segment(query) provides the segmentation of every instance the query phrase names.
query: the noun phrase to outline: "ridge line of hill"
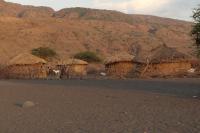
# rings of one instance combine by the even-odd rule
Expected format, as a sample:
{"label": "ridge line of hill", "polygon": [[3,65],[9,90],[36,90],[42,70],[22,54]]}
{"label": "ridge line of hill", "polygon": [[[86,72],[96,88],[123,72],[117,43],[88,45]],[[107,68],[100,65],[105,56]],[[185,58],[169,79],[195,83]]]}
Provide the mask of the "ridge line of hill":
{"label": "ridge line of hill", "polygon": [[0,7],[0,63],[5,63],[13,57],[24,52],[30,52],[32,49],[40,47],[49,47],[55,50],[61,59],[70,57],[79,52],[86,51],[93,51],[103,58],[105,58],[119,52],[124,52],[132,54],[136,50],[140,50],[138,57],[141,58],[145,58],[151,54],[151,50],[165,43],[167,46],[176,48],[179,51],[187,54],[193,56],[194,47],[192,37],[191,39],[190,32],[192,27],[192,23],[179,20],[146,15],[135,15],[127,14],[116,11],[94,9],[82,8],[66,8],[55,12],[52,8],[44,7],[26,6],[18,4],[10,3],[0,0]]}

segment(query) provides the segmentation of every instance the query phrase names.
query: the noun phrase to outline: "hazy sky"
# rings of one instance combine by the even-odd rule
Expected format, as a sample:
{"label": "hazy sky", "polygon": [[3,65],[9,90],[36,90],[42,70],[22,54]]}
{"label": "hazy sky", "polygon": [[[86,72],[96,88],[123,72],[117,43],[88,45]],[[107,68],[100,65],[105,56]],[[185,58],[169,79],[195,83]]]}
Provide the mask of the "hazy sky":
{"label": "hazy sky", "polygon": [[122,11],[122,12],[134,14],[146,14],[172,18],[186,20],[191,20],[190,16],[192,15],[192,9],[198,5],[199,3],[200,5],[200,0],[4,0],[6,1],[18,3],[28,5],[44,6],[48,6],[53,8],[56,10],[58,10],[62,8],[75,7],[86,7],[90,8],[107,9]]}

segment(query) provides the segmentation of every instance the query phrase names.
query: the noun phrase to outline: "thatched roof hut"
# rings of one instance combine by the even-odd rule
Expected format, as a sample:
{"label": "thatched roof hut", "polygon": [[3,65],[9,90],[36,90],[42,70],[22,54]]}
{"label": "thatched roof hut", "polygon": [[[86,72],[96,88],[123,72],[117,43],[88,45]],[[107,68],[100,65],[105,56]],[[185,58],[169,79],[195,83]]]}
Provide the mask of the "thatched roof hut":
{"label": "thatched roof hut", "polygon": [[9,61],[7,66],[4,71],[5,76],[8,78],[12,78],[27,79],[31,79],[46,78],[47,76],[46,70],[44,66],[44,65],[46,62],[45,60],[35,56],[28,53],[24,53],[15,57]]}
{"label": "thatched roof hut", "polygon": [[186,55],[180,52],[179,52],[174,48],[166,47],[168,46],[164,45],[152,50],[152,55],[149,62],[150,64],[147,71],[150,75],[157,76],[164,76],[173,75],[177,75],[185,73],[191,68],[191,64],[189,61],[189,57]]}
{"label": "thatched roof hut", "polygon": [[28,53],[22,53],[24,54],[20,54],[9,61],[8,65],[23,65],[38,64],[46,64],[47,63],[44,59],[40,58]]}
{"label": "thatched roof hut", "polygon": [[157,47],[158,48],[152,50],[152,54],[153,53],[151,57],[150,58],[150,62],[153,63],[162,63],[177,62],[188,60],[188,56],[178,51],[174,48],[167,47],[166,45],[161,45],[163,46]]}
{"label": "thatched roof hut", "polygon": [[86,76],[87,74],[87,67],[88,63],[85,61],[77,59],[68,59],[66,60],[59,61],[55,64],[57,64],[57,68],[61,70],[62,79],[63,78],[72,78]]}
{"label": "thatched roof hut", "polygon": [[118,77],[122,78],[126,77],[133,72],[135,64],[134,66],[134,64],[133,59],[134,61],[134,56],[131,55],[126,53],[121,53],[114,55],[110,57],[105,60],[105,66],[106,72],[109,76],[114,77]]}
{"label": "thatched roof hut", "polygon": [[112,64],[118,62],[127,62],[125,61],[130,62],[131,60],[131,63],[134,59],[134,56],[131,55],[127,53],[118,53],[120,54],[116,54],[107,58],[104,63],[104,64],[108,65],[106,64]]}
{"label": "thatched roof hut", "polygon": [[82,60],[76,59],[69,59],[65,60],[59,61],[58,60],[57,65],[88,65],[88,62]]}

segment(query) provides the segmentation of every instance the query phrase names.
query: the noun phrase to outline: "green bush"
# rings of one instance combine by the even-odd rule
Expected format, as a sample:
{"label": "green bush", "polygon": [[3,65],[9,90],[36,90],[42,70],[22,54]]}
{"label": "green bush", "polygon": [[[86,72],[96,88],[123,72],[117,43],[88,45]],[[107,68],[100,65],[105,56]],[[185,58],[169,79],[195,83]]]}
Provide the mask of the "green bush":
{"label": "green bush", "polygon": [[86,52],[81,52],[74,55],[74,58],[82,60],[89,62],[101,62],[101,60],[99,56],[97,56],[97,54],[93,52],[89,51],[84,51]]}
{"label": "green bush", "polygon": [[194,9],[193,13],[193,17],[194,23],[192,31],[191,31],[193,39],[195,40],[195,42],[197,49],[197,55],[200,59],[200,4],[198,7]]}
{"label": "green bush", "polygon": [[53,49],[46,47],[40,47],[38,48],[32,49],[31,53],[33,54],[31,55],[34,55],[44,59],[49,59],[55,57],[57,55],[55,51]]}

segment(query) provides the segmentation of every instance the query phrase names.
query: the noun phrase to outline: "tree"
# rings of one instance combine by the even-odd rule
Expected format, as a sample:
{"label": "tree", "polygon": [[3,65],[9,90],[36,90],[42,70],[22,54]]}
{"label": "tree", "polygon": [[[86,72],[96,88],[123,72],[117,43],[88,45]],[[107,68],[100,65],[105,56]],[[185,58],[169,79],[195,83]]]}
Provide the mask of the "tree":
{"label": "tree", "polygon": [[97,54],[93,52],[89,51],[84,51],[86,52],[81,52],[74,55],[74,58],[82,60],[89,62],[101,62],[101,60],[99,56],[97,56]]}
{"label": "tree", "polygon": [[192,31],[192,35],[195,41],[197,47],[198,55],[199,57],[200,55],[200,4],[198,7],[194,9],[193,14],[193,16],[192,16],[194,20],[194,25]]}
{"label": "tree", "polygon": [[33,54],[31,55],[34,55],[44,59],[48,59],[47,60],[52,58],[56,56],[57,54],[53,49],[46,47],[41,47],[33,49],[32,49],[31,53]]}

